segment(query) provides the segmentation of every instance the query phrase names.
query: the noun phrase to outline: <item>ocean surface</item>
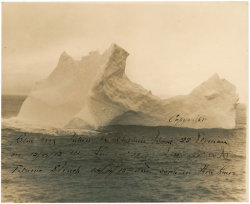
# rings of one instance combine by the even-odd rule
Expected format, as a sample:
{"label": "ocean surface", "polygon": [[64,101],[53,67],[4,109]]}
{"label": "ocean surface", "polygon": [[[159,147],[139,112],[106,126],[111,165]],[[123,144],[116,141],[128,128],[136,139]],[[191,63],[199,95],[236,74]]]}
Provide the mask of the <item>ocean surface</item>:
{"label": "ocean surface", "polygon": [[11,96],[3,95],[2,101],[2,202],[132,202],[186,202],[247,201],[246,142],[246,109],[241,103],[237,108],[237,127],[231,130],[215,129],[206,129],[198,130],[185,128],[163,127],[117,126],[102,127],[98,130],[84,130],[58,129],[51,127],[37,127],[19,121],[15,118],[26,96]]}

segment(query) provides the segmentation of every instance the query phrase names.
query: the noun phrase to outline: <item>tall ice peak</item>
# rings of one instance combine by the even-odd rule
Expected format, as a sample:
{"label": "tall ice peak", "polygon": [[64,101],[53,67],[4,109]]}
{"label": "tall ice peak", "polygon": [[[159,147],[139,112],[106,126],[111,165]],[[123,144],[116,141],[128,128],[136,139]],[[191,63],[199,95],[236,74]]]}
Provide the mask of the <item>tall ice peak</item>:
{"label": "tall ice peak", "polygon": [[119,46],[115,43],[112,43],[108,50],[107,51],[107,52],[114,53],[117,51],[120,51],[121,52],[127,57],[129,54],[126,50]]}
{"label": "tall ice peak", "polygon": [[207,81],[216,81],[220,80],[220,78],[218,74],[216,73],[212,75]]}
{"label": "tall ice peak", "polygon": [[64,51],[60,56],[58,64],[61,65],[65,63],[66,62],[70,62],[74,60],[71,56]]}
{"label": "tall ice peak", "polygon": [[63,51],[60,57],[70,57],[70,55],[65,51]]}

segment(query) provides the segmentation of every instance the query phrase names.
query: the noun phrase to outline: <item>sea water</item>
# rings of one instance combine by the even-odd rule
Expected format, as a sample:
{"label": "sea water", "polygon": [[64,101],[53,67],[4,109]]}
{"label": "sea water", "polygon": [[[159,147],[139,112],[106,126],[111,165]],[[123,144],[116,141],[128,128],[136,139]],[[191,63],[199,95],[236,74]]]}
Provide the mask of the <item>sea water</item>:
{"label": "sea water", "polygon": [[243,201],[247,201],[246,190],[247,183],[246,160],[246,124],[245,109],[240,105],[237,112],[237,127],[231,130],[217,129],[195,129],[168,127],[114,126],[103,127],[97,130],[76,130],[58,129],[51,127],[34,127],[29,124],[24,124],[15,118],[25,98],[24,96],[2,96],[2,202],[162,202]]}

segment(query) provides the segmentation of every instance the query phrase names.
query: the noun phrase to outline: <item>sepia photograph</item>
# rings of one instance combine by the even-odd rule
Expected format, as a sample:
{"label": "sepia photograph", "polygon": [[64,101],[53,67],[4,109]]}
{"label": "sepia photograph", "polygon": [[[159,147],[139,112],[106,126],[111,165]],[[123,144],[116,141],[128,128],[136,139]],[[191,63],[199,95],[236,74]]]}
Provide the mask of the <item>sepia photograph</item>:
{"label": "sepia photograph", "polygon": [[1,203],[34,203],[141,202],[248,202],[248,196],[248,113],[248,2],[166,2],[2,2],[2,24],[1,155]]}

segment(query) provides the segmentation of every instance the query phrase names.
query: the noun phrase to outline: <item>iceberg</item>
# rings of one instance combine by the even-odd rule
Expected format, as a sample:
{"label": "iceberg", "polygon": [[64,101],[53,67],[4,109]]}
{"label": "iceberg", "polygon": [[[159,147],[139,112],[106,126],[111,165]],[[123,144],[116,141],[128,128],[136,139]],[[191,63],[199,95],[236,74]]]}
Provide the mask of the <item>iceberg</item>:
{"label": "iceberg", "polygon": [[198,129],[205,128],[219,128],[230,129],[235,128],[236,109],[238,98],[235,86],[226,80],[221,78],[216,74],[211,77],[196,88],[187,95],[178,96],[167,99],[162,99],[142,87],[142,86],[131,81],[125,74],[126,60],[129,54],[127,51],[113,43],[108,50],[101,54],[97,51],[91,52],[79,60],[75,60],[65,52],[61,54],[58,64],[48,78],[36,83],[31,92],[24,102],[17,117],[24,120],[34,123],[52,125],[57,127],[78,128],[91,128],[96,129],[99,127],[109,125],[130,125],[153,126],[168,126],[192,128]]}

